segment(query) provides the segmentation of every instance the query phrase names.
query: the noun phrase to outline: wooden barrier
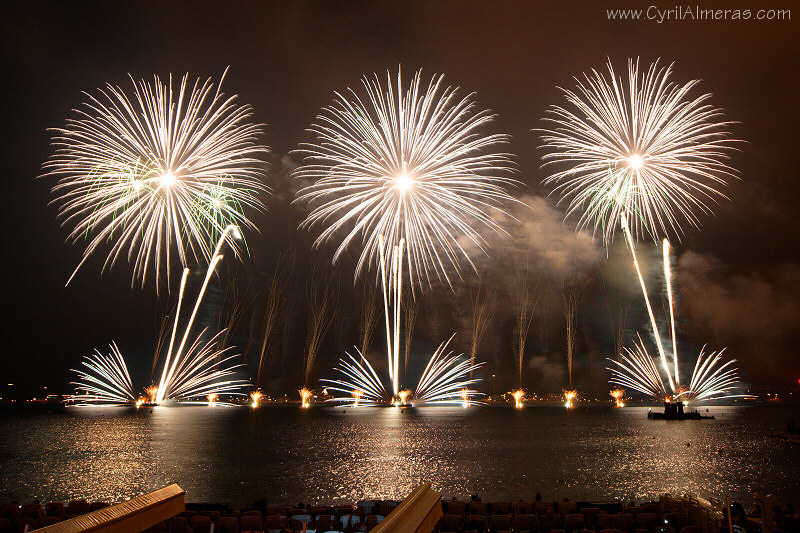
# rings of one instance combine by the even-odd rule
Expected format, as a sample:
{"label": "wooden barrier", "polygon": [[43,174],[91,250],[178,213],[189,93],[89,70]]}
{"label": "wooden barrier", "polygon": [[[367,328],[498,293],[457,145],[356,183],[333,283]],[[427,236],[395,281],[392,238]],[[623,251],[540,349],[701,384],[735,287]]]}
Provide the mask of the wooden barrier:
{"label": "wooden barrier", "polygon": [[37,530],[44,533],[73,533],[86,532],[121,533],[140,532],[165,520],[177,515],[185,510],[184,490],[176,484],[168,486],[125,502],[72,518]]}
{"label": "wooden barrier", "polygon": [[399,506],[389,513],[389,515],[372,529],[370,533],[431,533],[442,515],[441,494],[432,490],[429,482],[417,487],[403,500]]}

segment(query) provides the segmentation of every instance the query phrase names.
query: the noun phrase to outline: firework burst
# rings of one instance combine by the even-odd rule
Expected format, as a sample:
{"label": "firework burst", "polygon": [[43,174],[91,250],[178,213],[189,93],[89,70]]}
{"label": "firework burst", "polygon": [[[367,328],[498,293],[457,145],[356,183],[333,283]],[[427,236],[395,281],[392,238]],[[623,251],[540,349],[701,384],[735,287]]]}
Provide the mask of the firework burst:
{"label": "firework burst", "polygon": [[624,407],[624,401],[625,389],[619,388],[615,388],[617,389],[612,389],[608,394],[614,399],[616,407]]}
{"label": "firework burst", "polygon": [[235,103],[236,97],[224,95],[210,79],[190,84],[187,74],[175,89],[171,77],[165,84],[156,76],[152,83],[131,79],[133,90],[128,94],[120,86],[110,85],[87,98],[83,108],[63,128],[57,129],[53,142],[56,151],[44,165],[44,176],[53,175],[60,179],[53,189],[62,224],[70,228],[68,242],[85,244],[83,255],[70,280],[90,256],[104,246],[109,248],[102,270],[111,269],[121,256],[133,264],[132,285],[138,280],[144,285],[151,270],[155,272],[157,289],[162,272],[168,276],[175,256],[184,267],[193,258],[210,260],[212,254],[208,243],[215,241],[230,223],[255,229],[245,214],[246,209],[263,210],[258,194],[266,189],[261,180],[263,162],[259,158],[267,149],[256,144],[262,126],[250,122],[252,108]]}
{"label": "firework burst", "polygon": [[709,104],[710,94],[693,95],[698,79],[682,84],[671,81],[672,66],[662,67],[657,60],[644,72],[639,70],[638,60],[628,59],[627,80],[617,76],[609,59],[607,76],[595,70],[579,79],[574,90],[562,89],[569,106],[551,106],[545,119],[552,127],[543,132],[544,167],[556,169],[547,179],[569,204],[567,214],[580,213],[579,227],[591,226],[607,242],[612,241],[618,228],[629,224],[636,237],[666,233],[682,236],[684,224],[699,227],[699,214],[710,214],[709,204],[725,198],[720,188],[738,173],[726,163],[733,144],[727,129],[732,123],[723,120],[723,111]]}
{"label": "firework burst", "polygon": [[370,266],[377,269],[380,255],[388,256],[404,239],[408,249],[406,256],[409,277],[419,285],[437,280],[449,281],[448,270],[460,272],[462,260],[473,265],[459,238],[485,251],[486,244],[478,229],[503,230],[486,212],[490,209],[501,209],[504,202],[514,201],[505,188],[515,182],[509,177],[515,169],[509,155],[495,150],[509,141],[507,135],[481,133],[494,119],[488,111],[477,109],[472,95],[457,97],[457,89],[443,86],[443,76],[434,76],[426,87],[417,71],[405,93],[398,70],[396,89],[388,72],[384,86],[377,77],[363,79],[364,97],[349,89],[345,94],[337,93],[333,105],[324,109],[310,129],[317,137],[317,143],[304,145],[305,163],[296,173],[296,177],[314,182],[299,191],[296,201],[308,204],[311,210],[302,227],[326,226],[316,241],[316,245],[335,240],[339,242],[334,261],[356,240],[364,241],[355,275]]}

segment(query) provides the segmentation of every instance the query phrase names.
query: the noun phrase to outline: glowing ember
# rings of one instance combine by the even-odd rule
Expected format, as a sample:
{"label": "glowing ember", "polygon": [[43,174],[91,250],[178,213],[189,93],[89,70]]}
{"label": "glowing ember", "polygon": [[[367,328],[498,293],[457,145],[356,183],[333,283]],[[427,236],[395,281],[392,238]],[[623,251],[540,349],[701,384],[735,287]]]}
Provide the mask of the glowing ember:
{"label": "glowing ember", "polygon": [[624,407],[623,397],[625,393],[625,389],[619,388],[615,388],[617,389],[612,389],[609,393],[611,397],[615,400],[616,407]]}
{"label": "glowing ember", "polygon": [[515,402],[515,408],[522,408],[524,405],[523,401],[525,394],[525,390],[520,388],[511,392]]}
{"label": "glowing ember", "polygon": [[146,396],[149,403],[157,403],[157,399],[159,390],[158,386],[152,384],[145,389]]}
{"label": "glowing ember", "polygon": [[257,391],[254,391],[250,394],[251,404],[253,408],[257,408],[258,407],[260,402],[263,397],[263,393],[261,391],[255,390]]}
{"label": "glowing ember", "polygon": [[411,391],[409,390],[402,390],[398,392],[399,405],[407,405],[411,396]]}
{"label": "glowing ember", "polygon": [[304,387],[298,391],[300,395],[301,401],[301,406],[304,408],[309,408],[312,398],[312,391]]}
{"label": "glowing ember", "polygon": [[573,407],[573,402],[579,393],[575,390],[563,390],[563,394],[565,401],[565,407],[569,408]]}

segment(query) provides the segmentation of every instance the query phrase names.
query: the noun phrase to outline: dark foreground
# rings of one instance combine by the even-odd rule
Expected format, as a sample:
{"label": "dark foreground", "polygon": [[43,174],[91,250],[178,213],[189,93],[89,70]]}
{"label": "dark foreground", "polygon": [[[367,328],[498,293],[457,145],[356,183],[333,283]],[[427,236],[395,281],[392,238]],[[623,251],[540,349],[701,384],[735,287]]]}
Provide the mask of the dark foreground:
{"label": "dark foreground", "polygon": [[[800,519],[792,506],[784,509],[763,501],[748,514],[738,501],[731,504],[688,497],[661,496],[657,501],[638,504],[571,502],[567,498],[557,502],[541,500],[537,493],[535,501],[503,501],[483,502],[475,495],[468,501],[453,499],[433,502],[433,510],[424,512],[434,515],[435,533],[509,532],[520,533],[623,533],[715,533],[729,530],[731,524],[751,530],[760,530],[763,524],[768,526],[777,533],[800,530]],[[238,510],[226,505],[202,504],[187,505],[186,510],[175,515],[183,506],[148,522],[157,524],[147,529],[147,533],[204,533],[214,531],[225,533],[251,532],[292,533],[324,532],[331,533],[356,533],[373,531],[391,513],[400,513],[401,520],[420,518],[413,511],[397,509],[401,502],[390,500],[363,500],[350,505],[325,506],[269,504],[264,500],[258,500],[251,505]],[[0,505],[0,531],[22,533],[26,527],[32,530],[97,511],[108,506],[105,502],[89,503],[85,500],[75,500],[68,503],[52,502],[43,505],[38,501],[22,505],[17,502]],[[180,487],[175,485],[164,490],[176,490],[181,494]],[[423,490],[438,498],[430,489],[418,487]],[[155,523],[170,515],[164,522]]]}

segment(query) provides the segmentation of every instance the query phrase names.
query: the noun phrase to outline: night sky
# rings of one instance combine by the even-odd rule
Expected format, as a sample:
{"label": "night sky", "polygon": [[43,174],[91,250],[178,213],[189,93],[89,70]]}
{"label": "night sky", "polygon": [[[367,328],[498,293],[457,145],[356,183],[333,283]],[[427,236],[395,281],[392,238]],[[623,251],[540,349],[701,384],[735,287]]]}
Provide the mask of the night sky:
{"label": "night sky", "polygon": [[[586,272],[602,269],[589,285],[578,317],[577,380],[582,390],[607,390],[602,360],[612,343],[602,295],[617,292],[632,302],[628,334],[646,330],[633,274],[623,249],[601,250],[598,243],[574,235],[574,221],[565,221],[542,182],[536,129],[548,105],[563,102],[557,86],[572,86],[572,78],[611,59],[620,70],[629,56],[675,63],[674,80],[697,79],[730,120],[739,122],[731,131],[744,142],[731,161],[743,178],[726,189],[729,200],[675,246],[682,346],[690,353],[706,342],[738,359],[748,382],[787,385],[800,378],[800,231],[795,212],[800,196],[796,159],[800,69],[797,12],[791,21],[719,21],[623,22],[606,20],[608,7],[648,7],[643,2],[480,2],[461,0],[450,2],[4,2],[2,8],[3,103],[3,220],[4,294],[0,380],[29,392],[44,384],[57,391],[67,391],[68,371],[90,350],[116,340],[144,381],[149,370],[159,322],[172,303],[165,290],[158,299],[152,286],[130,289],[130,267],[122,262],[100,278],[100,262],[90,260],[66,289],[63,285],[80,258],[81,249],[66,244],[49,199],[53,179],[35,179],[50,152],[48,128],[62,126],[83,95],[109,82],[129,88],[128,74],[150,80],[153,74],[217,78],[230,66],[223,88],[253,106],[256,120],[267,125],[263,141],[272,151],[267,182],[276,192],[265,200],[270,213],[254,217],[262,233],[247,235],[252,254],[241,268],[229,267],[222,279],[235,279],[244,293],[258,289],[258,272],[270,272],[280,251],[294,244],[299,278],[310,272],[313,255],[322,263],[330,261],[330,251],[310,252],[311,235],[295,231],[302,213],[288,204],[295,186],[287,176],[298,157],[288,155],[310,137],[304,130],[337,90],[356,85],[363,74],[422,68],[424,76],[442,72],[448,82],[477,93],[478,103],[498,114],[494,130],[509,133],[525,187],[515,193],[533,208],[518,216],[523,223],[506,242],[497,241],[494,258],[482,273],[484,284],[504,293],[503,267],[524,244],[547,253],[548,243],[578,243],[573,252],[586,261]],[[563,326],[556,292],[546,289],[529,340],[525,384],[533,390],[556,391],[564,385]],[[299,382],[304,323],[305,280],[292,285],[294,329],[274,349],[267,389],[291,391]],[[426,351],[458,328],[464,316],[462,287],[454,293],[438,289],[424,302],[414,350]],[[352,266],[346,261],[336,269],[343,308],[319,358],[316,378],[328,372],[343,346],[357,343],[359,285],[352,289]],[[516,381],[510,349],[512,326],[501,311],[481,350],[503,387]],[[236,343],[248,345],[251,327],[243,320]],[[231,291],[220,282],[219,300]],[[768,8],[788,8],[790,4],[777,1]],[[373,346],[380,353],[380,329]]]}

